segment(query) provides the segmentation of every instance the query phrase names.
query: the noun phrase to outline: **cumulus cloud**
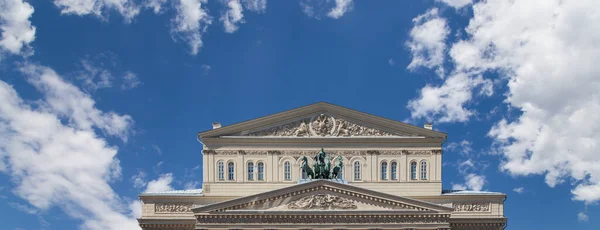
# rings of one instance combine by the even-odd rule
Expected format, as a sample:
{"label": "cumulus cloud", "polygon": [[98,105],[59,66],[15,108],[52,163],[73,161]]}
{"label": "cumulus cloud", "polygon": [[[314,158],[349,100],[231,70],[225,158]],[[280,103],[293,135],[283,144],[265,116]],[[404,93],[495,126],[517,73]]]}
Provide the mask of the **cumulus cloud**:
{"label": "cumulus cloud", "polygon": [[300,3],[301,10],[308,16],[312,18],[320,19],[326,16],[334,19],[338,19],[348,12],[352,11],[353,7],[353,0],[328,0],[324,1],[318,0],[301,0]]}
{"label": "cumulus cloud", "polygon": [[413,57],[411,62],[407,68],[414,71],[419,67],[425,67],[433,69],[439,77],[444,77],[444,70],[443,66],[445,58],[446,45],[445,42],[450,30],[445,19],[439,16],[437,7],[429,10],[425,14],[420,15],[413,19],[414,25],[409,34],[409,40],[406,44],[409,48]]}
{"label": "cumulus cloud", "polygon": [[80,60],[82,70],[77,73],[77,79],[81,81],[84,87],[89,91],[95,91],[99,89],[112,87],[113,76],[109,69],[105,68],[102,66],[97,66],[91,61],[87,59]]}
{"label": "cumulus cloud", "polygon": [[225,3],[228,9],[221,14],[220,20],[224,26],[225,32],[229,33],[233,33],[238,30],[239,27],[238,24],[245,23],[243,12],[244,8],[257,13],[264,13],[266,10],[266,0],[243,0],[245,1],[237,0],[226,0]]}
{"label": "cumulus cloud", "polygon": [[231,0],[227,2],[227,4],[228,10],[224,12],[221,16],[220,21],[222,21],[224,26],[225,31],[228,33],[232,33],[238,30],[238,23],[244,23],[242,10],[243,12],[242,6],[240,0]]}
{"label": "cumulus cloud", "polygon": [[113,112],[103,112],[96,108],[92,99],[75,86],[65,81],[51,69],[36,65],[24,64],[20,69],[29,81],[42,94],[42,98],[33,105],[23,100],[12,86],[0,80],[0,137],[0,159],[7,166],[2,172],[9,175],[16,186],[13,190],[15,194],[28,202],[34,209],[47,210],[52,207],[59,207],[70,216],[83,221],[81,229],[139,229],[136,220],[124,214],[128,207],[110,187],[109,182],[120,177],[119,160],[115,157],[118,151],[117,147],[109,145],[102,135],[117,136],[125,140],[133,121],[128,115],[120,115]]}
{"label": "cumulus cloud", "polygon": [[[570,1],[518,1],[488,0],[473,4],[473,15],[465,29],[466,38],[451,45],[449,54],[455,65],[454,72],[469,76],[500,77],[502,82],[506,82],[505,103],[520,112],[516,118],[508,117],[497,121],[488,134],[494,141],[494,145],[503,160],[500,169],[515,176],[536,174],[545,176],[545,182],[551,187],[569,180],[576,186],[572,189],[573,199],[589,203],[600,201],[600,155],[596,153],[600,138],[600,123],[594,122],[600,111],[600,66],[594,62],[600,58],[600,24],[594,22],[600,21],[600,15],[595,12],[600,6],[600,2],[592,0]],[[438,107],[451,108],[450,113],[457,115],[455,121],[466,121],[465,116],[471,110],[468,103],[458,103],[447,98],[459,97],[472,99],[463,95],[473,94],[480,82],[472,81],[460,87],[458,91],[447,94],[439,93],[429,100],[440,102]],[[413,104],[412,115],[434,114],[440,111],[427,103]],[[449,87],[450,77],[440,88]],[[440,119],[449,120],[447,115],[441,115]],[[427,85],[422,91],[432,89]]]}
{"label": "cumulus cloud", "polygon": [[473,3],[473,0],[435,0],[441,2],[442,2],[448,5],[457,9],[459,9]]}
{"label": "cumulus cloud", "polygon": [[191,50],[191,54],[196,55],[203,44],[202,39],[203,34],[206,32],[207,28],[212,22],[212,18],[208,13],[206,6],[202,6],[208,1],[204,0],[180,0],[175,3],[176,15],[172,20],[171,33],[172,37],[175,41],[179,41],[187,43]]}
{"label": "cumulus cloud", "polygon": [[[128,22],[129,22],[139,14],[141,8],[132,0],[54,0],[54,4],[61,10],[61,14],[71,14],[80,16],[89,15],[94,15],[102,19],[106,19],[110,11],[114,11],[118,13]],[[156,3],[161,1],[149,1],[152,7],[156,7]]]}
{"label": "cumulus cloud", "polygon": [[158,179],[150,181],[147,183],[147,187],[145,191],[143,192],[147,193],[156,192],[161,192],[173,190],[171,186],[172,180],[173,182],[173,177],[172,173],[167,173],[165,174],[161,174]]}
{"label": "cumulus cloud", "polygon": [[427,85],[420,90],[420,94],[418,98],[409,100],[408,107],[411,112],[412,119],[425,118],[432,120],[437,119],[439,123],[450,122],[466,122],[475,112],[465,106],[473,99],[476,88],[480,91],[476,95],[482,95],[489,96],[493,94],[493,82],[488,79],[484,79],[481,75],[473,76],[462,73],[458,73],[449,77],[441,86]]}
{"label": "cumulus cloud", "polygon": [[159,14],[162,13],[163,9],[164,9],[163,6],[167,1],[168,0],[145,0],[144,3],[144,7],[152,9],[155,14]]}
{"label": "cumulus cloud", "polygon": [[143,170],[139,170],[138,173],[133,176],[132,176],[131,180],[133,184],[134,188],[138,188],[139,189],[145,187],[147,184],[146,178],[146,174]]}
{"label": "cumulus cloud", "polygon": [[2,35],[0,38],[0,54],[4,51],[19,55],[28,56],[32,54],[32,50],[30,45],[35,39],[36,27],[31,24],[30,18],[34,12],[34,8],[28,3],[21,0],[0,0],[0,28]]}

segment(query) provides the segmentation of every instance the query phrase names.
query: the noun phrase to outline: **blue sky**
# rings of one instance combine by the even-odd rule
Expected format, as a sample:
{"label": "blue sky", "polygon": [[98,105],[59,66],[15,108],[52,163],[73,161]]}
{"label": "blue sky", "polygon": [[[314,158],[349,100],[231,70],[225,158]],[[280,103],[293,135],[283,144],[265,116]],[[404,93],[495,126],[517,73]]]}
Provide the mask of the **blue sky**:
{"label": "blue sky", "polygon": [[138,1],[129,0],[45,1],[0,0],[0,212],[3,229],[133,229],[138,211],[137,194],[144,191],[201,187],[201,146],[196,140],[196,133],[211,128],[211,123],[217,121],[227,125],[322,101],[417,125],[432,121],[436,130],[448,133],[448,142],[444,145],[443,188],[506,192],[505,212],[509,229],[598,229],[600,190],[600,125],[596,122],[600,108],[600,67],[594,61],[600,59],[600,2],[591,0],[571,1],[434,0],[414,1],[306,1],[226,0]]}

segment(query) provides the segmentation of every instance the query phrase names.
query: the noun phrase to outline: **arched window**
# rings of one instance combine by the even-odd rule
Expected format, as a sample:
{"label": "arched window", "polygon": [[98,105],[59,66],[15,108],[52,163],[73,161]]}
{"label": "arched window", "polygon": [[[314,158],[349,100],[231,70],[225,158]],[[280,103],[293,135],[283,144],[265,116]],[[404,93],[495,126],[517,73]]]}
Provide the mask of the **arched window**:
{"label": "arched window", "polygon": [[422,162],[421,160],[420,171],[420,179],[422,180],[426,180],[427,178],[427,163],[424,159]]}
{"label": "arched window", "polygon": [[233,181],[235,179],[234,174],[235,173],[234,164],[233,162],[229,162],[228,165],[228,179],[229,181]]}
{"label": "arched window", "polygon": [[388,167],[387,161],[386,163],[385,161],[381,163],[381,180],[387,180],[387,165]]}
{"label": "arched window", "polygon": [[361,168],[360,163],[359,161],[355,161],[354,164],[354,180],[358,180],[357,181],[361,180]]}
{"label": "arched window", "polygon": [[417,178],[417,163],[413,161],[413,162],[410,163],[410,170],[411,180],[416,180]]}
{"label": "arched window", "polygon": [[284,164],[284,180],[289,181],[291,180],[291,165],[289,161],[286,161]]}
{"label": "arched window", "polygon": [[253,181],[254,179],[254,163],[252,162],[248,162],[247,165],[248,181]]}
{"label": "arched window", "polygon": [[343,168],[341,168],[337,175],[337,179],[342,179],[343,175]]}
{"label": "arched window", "polygon": [[220,181],[224,180],[224,165],[223,161],[218,161],[218,180],[220,180]]}
{"label": "arched window", "polygon": [[264,181],[264,164],[263,162],[259,162],[257,165],[258,169],[258,173],[257,178],[259,181]]}
{"label": "arched window", "polygon": [[391,165],[391,172],[390,174],[391,180],[397,180],[397,162],[392,162]]}

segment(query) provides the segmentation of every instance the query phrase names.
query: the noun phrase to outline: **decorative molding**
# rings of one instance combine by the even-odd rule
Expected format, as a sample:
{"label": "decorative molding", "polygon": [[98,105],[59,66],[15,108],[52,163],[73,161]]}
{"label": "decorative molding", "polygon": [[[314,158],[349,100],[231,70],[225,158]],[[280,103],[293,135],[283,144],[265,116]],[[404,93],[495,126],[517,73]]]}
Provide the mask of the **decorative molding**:
{"label": "decorative molding", "polygon": [[155,212],[158,213],[175,213],[188,212],[192,212],[192,204],[190,203],[156,203],[155,206]]}
{"label": "decorative molding", "polygon": [[361,125],[339,118],[324,114],[320,114],[312,117],[293,122],[279,126],[249,133],[248,136],[275,136],[298,137],[339,137],[362,136],[416,136],[408,133],[400,133],[400,135]]}
{"label": "decorative molding", "polygon": [[453,207],[455,212],[489,212],[490,210],[490,203],[453,203]]}
{"label": "decorative molding", "polygon": [[389,223],[396,224],[447,224],[450,218],[450,214],[430,214],[408,215],[332,215],[322,214],[300,215],[238,215],[217,214],[213,215],[197,215],[198,224],[312,224],[365,224],[378,223],[385,224]]}
{"label": "decorative molding", "polygon": [[[344,156],[379,155],[437,155],[442,154],[442,149],[435,149],[433,150],[330,150],[326,151],[328,154],[337,156],[339,155]],[[318,151],[302,150],[203,150],[203,154],[224,155],[281,155],[298,157],[303,156],[310,156],[314,155],[318,153]]]}
{"label": "decorative molding", "polygon": [[288,209],[313,210],[348,210],[357,208],[355,201],[345,198],[333,195],[327,194],[318,194],[304,197],[291,203],[286,204]]}

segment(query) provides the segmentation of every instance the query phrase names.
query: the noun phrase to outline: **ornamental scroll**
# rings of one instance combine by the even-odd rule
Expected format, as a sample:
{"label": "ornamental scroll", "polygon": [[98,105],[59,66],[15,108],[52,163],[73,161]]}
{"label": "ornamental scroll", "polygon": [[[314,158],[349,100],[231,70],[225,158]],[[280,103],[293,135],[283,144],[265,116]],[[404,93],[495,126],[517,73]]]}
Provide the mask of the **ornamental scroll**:
{"label": "ornamental scroll", "polygon": [[[394,134],[389,132],[363,126],[338,118],[323,114],[320,114],[309,118],[272,128],[249,133],[248,136],[281,136],[304,137],[315,137],[348,136],[398,136],[398,134]],[[405,133],[399,135],[411,136],[411,134]]]}
{"label": "ornamental scroll", "polygon": [[489,212],[490,210],[490,203],[454,203],[453,206],[455,212]]}
{"label": "ornamental scroll", "polygon": [[356,209],[357,207],[353,200],[337,196],[326,194],[320,194],[316,195],[313,195],[302,198],[291,203],[287,204],[287,208],[291,209],[312,210],[343,210]]}
{"label": "ornamental scroll", "polygon": [[183,212],[192,212],[192,204],[190,203],[158,203],[156,204],[155,205],[155,212],[158,213],[164,213]]}

